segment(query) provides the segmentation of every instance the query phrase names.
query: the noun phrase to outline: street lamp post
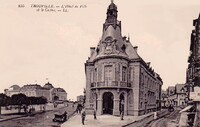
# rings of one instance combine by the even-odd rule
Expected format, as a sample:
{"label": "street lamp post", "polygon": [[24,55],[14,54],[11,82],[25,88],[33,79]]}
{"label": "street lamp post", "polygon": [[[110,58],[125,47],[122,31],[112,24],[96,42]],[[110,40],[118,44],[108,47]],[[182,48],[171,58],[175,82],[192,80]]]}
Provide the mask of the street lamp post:
{"label": "street lamp post", "polygon": [[83,107],[85,107],[86,95],[86,89],[84,88],[83,94],[84,92],[83,103]]}

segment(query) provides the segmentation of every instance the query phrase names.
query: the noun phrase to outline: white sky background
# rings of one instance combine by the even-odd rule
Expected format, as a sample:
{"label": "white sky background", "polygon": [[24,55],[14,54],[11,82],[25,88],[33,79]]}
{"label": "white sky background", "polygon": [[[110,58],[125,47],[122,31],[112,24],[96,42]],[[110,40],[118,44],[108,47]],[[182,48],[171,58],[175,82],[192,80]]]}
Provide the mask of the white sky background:
{"label": "white sky background", "polygon": [[[72,99],[76,100],[76,96],[82,94],[85,86],[85,72],[84,64],[90,54],[90,46],[96,46],[102,34],[102,26],[105,21],[107,8],[111,0],[1,0],[0,3],[0,85],[0,92],[14,84],[22,85],[37,83],[43,86],[47,81],[46,79],[56,87],[62,87],[68,92],[68,99]],[[169,0],[162,2],[159,0],[113,0],[118,7],[118,20],[122,21],[122,35],[130,36],[131,42],[133,46],[138,46],[138,54],[147,62],[151,61],[151,65],[156,72],[159,73],[164,83],[163,88],[178,83],[185,83],[187,60],[189,53],[190,35],[193,28],[192,24],[194,19],[198,18],[200,10],[200,4],[199,0]],[[87,5],[87,8],[81,9],[69,9],[69,12],[36,12],[34,8],[30,8],[30,4],[40,4],[71,5],[75,4],[82,5]],[[18,4],[25,4],[26,8],[18,8]]]}

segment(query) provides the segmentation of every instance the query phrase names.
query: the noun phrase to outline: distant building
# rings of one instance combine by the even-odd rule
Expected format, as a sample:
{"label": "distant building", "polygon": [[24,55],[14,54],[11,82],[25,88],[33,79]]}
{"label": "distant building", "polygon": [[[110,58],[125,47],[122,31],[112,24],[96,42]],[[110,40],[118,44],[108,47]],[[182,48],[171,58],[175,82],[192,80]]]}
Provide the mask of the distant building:
{"label": "distant building", "polygon": [[67,95],[66,91],[62,88],[52,88],[50,92],[51,94],[51,100],[56,100],[56,98],[59,100],[67,100]]}
{"label": "distant building", "polygon": [[186,91],[187,91],[185,87],[185,84],[176,84],[175,89],[176,87],[177,101],[177,106],[185,106],[186,104]]}
{"label": "distant building", "polygon": [[123,111],[125,115],[142,115],[150,112],[155,111],[161,107],[161,88],[163,83],[161,78],[151,67],[149,62],[146,63],[137,53],[137,46],[133,47],[130,41],[130,37],[122,36],[121,30],[122,31],[121,21],[117,19],[118,12],[117,7],[112,1],[107,10],[107,17],[103,26],[103,33],[101,38],[98,43],[97,47],[91,47],[90,50],[91,52],[89,57],[85,64],[86,84],[86,101],[85,105],[87,113],[92,113],[95,108],[99,115],[103,114],[120,115],[120,112]]}
{"label": "distant building", "polygon": [[44,88],[37,84],[28,84],[30,85],[25,85],[20,88],[20,93],[22,93],[29,97],[34,96],[35,97],[39,97],[43,96],[43,97],[47,98],[48,101],[50,101],[50,91],[49,90]]}
{"label": "distant building", "polygon": [[53,85],[48,82],[49,83],[47,83],[42,87],[41,85],[35,84],[31,84],[25,85],[20,88],[18,85],[14,85],[9,88],[10,89],[5,89],[4,91],[6,95],[11,97],[13,94],[17,94],[22,93],[29,97],[33,96],[35,97],[39,97],[43,96],[44,97],[50,102],[52,102],[57,100],[64,101],[62,100],[67,100],[67,95],[66,91],[62,88],[54,88]]}
{"label": "distant building", "polygon": [[84,100],[84,95],[79,95],[81,96],[77,96],[77,102],[83,102]]}
{"label": "distant building", "polygon": [[13,85],[7,89],[4,90],[4,92],[7,96],[11,96],[15,94],[19,94],[20,92],[20,86],[16,85]]}
{"label": "distant building", "polygon": [[161,95],[161,103],[162,107],[167,107],[168,105],[168,96],[167,91],[162,90]]}
{"label": "distant building", "polygon": [[[185,106],[186,104],[186,91],[185,84],[177,84],[174,86],[169,86],[166,92],[167,92],[167,96],[166,94],[167,98],[166,105],[173,104],[171,105],[178,106]],[[166,98],[165,99],[166,101]]]}
{"label": "distant building", "polygon": [[171,96],[175,94],[175,86],[169,86],[167,89],[167,93],[170,97]]}

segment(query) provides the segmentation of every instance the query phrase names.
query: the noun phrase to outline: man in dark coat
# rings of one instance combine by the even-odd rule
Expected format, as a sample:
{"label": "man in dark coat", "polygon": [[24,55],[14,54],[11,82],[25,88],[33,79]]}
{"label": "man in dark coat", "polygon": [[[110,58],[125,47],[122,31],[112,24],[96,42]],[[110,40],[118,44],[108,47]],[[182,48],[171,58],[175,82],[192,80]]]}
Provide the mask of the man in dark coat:
{"label": "man in dark coat", "polygon": [[82,119],[82,123],[84,126],[84,123],[86,115],[85,111],[84,109],[81,115]]}
{"label": "man in dark coat", "polygon": [[98,119],[96,117],[96,110],[94,108],[94,119]]}

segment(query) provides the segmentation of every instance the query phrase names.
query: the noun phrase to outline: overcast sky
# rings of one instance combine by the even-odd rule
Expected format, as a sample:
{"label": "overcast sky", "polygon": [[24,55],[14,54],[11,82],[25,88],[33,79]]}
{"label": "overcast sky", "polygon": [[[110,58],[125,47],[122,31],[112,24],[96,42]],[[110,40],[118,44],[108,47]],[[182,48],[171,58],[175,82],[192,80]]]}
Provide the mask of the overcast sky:
{"label": "overcast sky", "polygon": [[[111,0],[24,0],[1,0],[0,3],[0,74],[0,92],[14,84],[22,85],[35,83],[43,85],[48,81],[56,87],[62,87],[68,92],[68,99],[76,99],[77,95],[83,94],[83,89],[85,86],[85,75],[84,64],[90,53],[90,47],[96,46],[102,34],[102,26],[105,21],[107,8]],[[187,59],[189,54],[190,35],[193,28],[192,24],[194,19],[198,17],[200,10],[200,4],[199,0],[165,0],[165,2],[158,0],[113,0],[118,7],[118,20],[122,21],[122,35],[130,36],[131,42],[133,46],[138,46],[138,53],[146,62],[150,62],[153,69],[160,75],[164,82],[163,87],[164,89],[177,83],[185,83],[187,63]],[[86,8],[72,8],[65,12],[37,12],[35,8],[31,8],[31,4],[43,4],[66,5],[86,5]],[[18,4],[24,4],[26,8],[18,8]]]}

